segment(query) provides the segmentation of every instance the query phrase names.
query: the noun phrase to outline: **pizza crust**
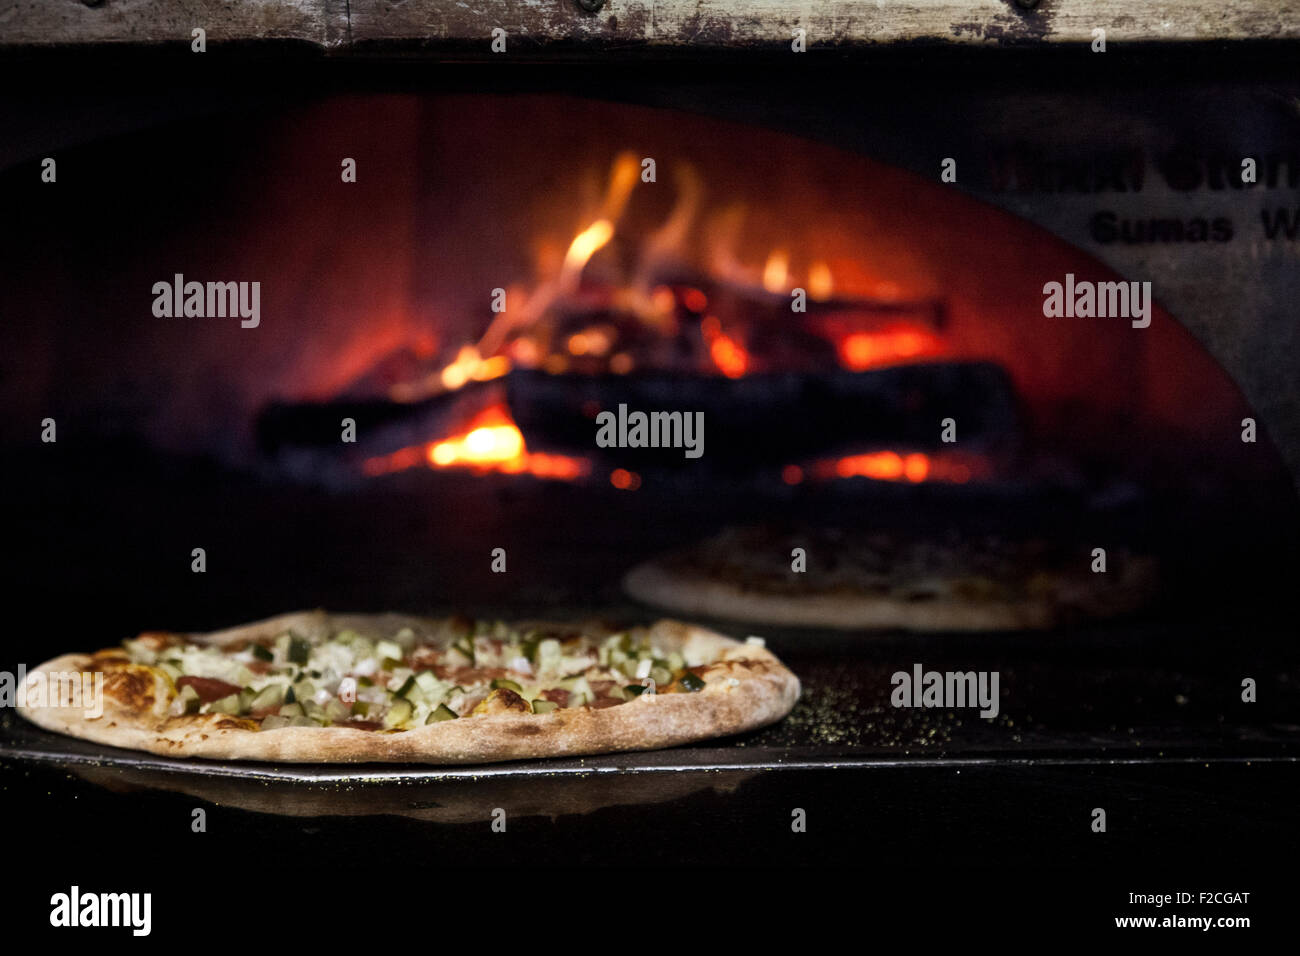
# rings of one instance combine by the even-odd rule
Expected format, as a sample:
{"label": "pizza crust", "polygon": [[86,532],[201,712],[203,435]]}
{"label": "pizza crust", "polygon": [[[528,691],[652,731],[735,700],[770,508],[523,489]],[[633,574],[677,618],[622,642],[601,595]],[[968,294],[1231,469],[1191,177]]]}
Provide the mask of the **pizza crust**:
{"label": "pizza crust", "polygon": [[[90,719],[81,707],[30,706],[22,693],[19,713],[40,727],[104,744],[169,756],[312,763],[387,762],[458,764],[655,749],[752,730],[776,721],[788,714],[801,693],[798,679],[770,651],[679,621],[663,620],[649,627],[652,640],[688,656],[719,660],[701,674],[707,685],[697,693],[645,694],[614,707],[561,709],[547,714],[495,714],[462,717],[399,732],[381,732],[342,727],[284,727],[262,732],[252,720],[224,715],[167,716],[174,690],[163,672],[126,662],[126,655],[112,650],[97,655],[69,654],[47,661],[30,673],[48,681],[50,675],[101,667],[106,673],[103,715]],[[284,616],[207,635],[186,635],[188,640],[220,646],[248,638],[277,635],[291,627],[305,636],[345,628],[374,633],[408,627],[423,635],[437,635],[441,621],[396,615],[331,615],[318,611]]]}

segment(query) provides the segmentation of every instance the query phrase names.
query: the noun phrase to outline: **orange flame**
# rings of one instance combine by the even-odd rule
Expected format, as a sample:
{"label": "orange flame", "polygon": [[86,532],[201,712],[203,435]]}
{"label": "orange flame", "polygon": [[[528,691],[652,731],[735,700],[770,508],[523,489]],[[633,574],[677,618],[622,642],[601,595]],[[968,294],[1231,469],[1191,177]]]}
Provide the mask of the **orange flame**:
{"label": "orange flame", "polygon": [[482,358],[478,350],[473,345],[465,345],[459,351],[455,360],[439,371],[428,376],[423,381],[412,383],[398,383],[389,389],[389,397],[395,402],[414,402],[442,391],[456,391],[471,381],[486,381],[506,375],[512,367],[510,359],[503,355]]}
{"label": "orange flame", "polygon": [[610,178],[602,205],[601,218],[616,222],[621,216],[633,189],[640,178],[641,165],[635,153],[625,151],[616,156],[611,168]]}
{"label": "orange flame", "polygon": [[572,241],[566,254],[563,267],[566,277],[574,278],[581,272],[593,255],[607,244],[612,239],[614,232],[614,225],[609,219],[600,219],[578,234]]}
{"label": "orange flame", "polygon": [[423,445],[408,447],[388,455],[368,459],[362,469],[367,475],[381,475],[414,467],[422,463],[437,469],[460,467],[511,474],[528,473],[538,477],[572,481],[588,473],[591,465],[584,459],[561,455],[528,452],[522,434],[503,405],[494,405],[475,417],[463,434]]}
{"label": "orange flame", "polygon": [[770,254],[764,267],[762,283],[767,291],[775,294],[785,292],[789,285],[789,256],[784,250],[777,249]]}
{"label": "orange flame", "polygon": [[481,358],[477,350],[472,346],[464,346],[460,350],[456,359],[453,363],[442,370],[441,375],[442,384],[449,390],[458,389],[470,380],[483,381],[502,376],[510,370],[510,360],[503,356],[495,356],[485,359]]}
{"label": "orange flame", "polygon": [[832,297],[834,290],[834,280],[829,266],[824,261],[816,261],[810,267],[808,278],[808,290],[810,297],[816,301],[826,301]]}
{"label": "orange flame", "polygon": [[624,152],[615,157],[603,202],[600,217],[575,236],[568,247],[561,270],[560,286],[572,290],[584,269],[594,254],[607,245],[614,236],[615,224],[622,215],[631,193],[639,178],[640,165],[635,155]]}

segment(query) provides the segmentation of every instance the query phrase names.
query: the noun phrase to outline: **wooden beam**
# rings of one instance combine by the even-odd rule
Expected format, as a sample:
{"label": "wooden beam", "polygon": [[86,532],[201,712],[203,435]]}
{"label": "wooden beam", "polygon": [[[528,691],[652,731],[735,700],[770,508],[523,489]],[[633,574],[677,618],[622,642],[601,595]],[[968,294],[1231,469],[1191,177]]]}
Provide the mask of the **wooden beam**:
{"label": "wooden beam", "polygon": [[427,49],[481,47],[488,53],[493,28],[506,30],[507,54],[512,42],[530,49],[595,45],[623,49],[690,48],[789,49],[795,30],[804,29],[809,50],[918,42],[970,46],[1007,44],[1038,45],[1091,42],[1094,28],[1106,29],[1107,44],[1300,38],[1300,0],[1041,0],[1029,10],[1020,4],[1033,0],[465,0],[117,0],[61,0],[57,2],[0,2],[0,47],[42,47],[110,44],[189,45],[193,28],[202,27],[210,44],[234,41],[303,41],[327,51],[409,45]]}

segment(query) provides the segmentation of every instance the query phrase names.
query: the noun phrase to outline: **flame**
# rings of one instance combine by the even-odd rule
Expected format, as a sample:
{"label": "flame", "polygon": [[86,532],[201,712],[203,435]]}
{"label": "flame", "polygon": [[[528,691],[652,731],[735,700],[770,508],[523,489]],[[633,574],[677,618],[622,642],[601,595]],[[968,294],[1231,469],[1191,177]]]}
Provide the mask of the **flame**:
{"label": "flame", "polygon": [[561,271],[560,286],[566,289],[573,289],[581,273],[595,253],[608,244],[614,235],[616,221],[621,217],[631,193],[639,178],[640,165],[635,155],[625,152],[615,158],[602,205],[600,217],[576,235],[568,247]]}
{"label": "flame", "polygon": [[565,257],[563,267],[566,277],[573,279],[584,269],[591,257],[612,239],[614,232],[613,223],[607,219],[599,219],[573,238]]}
{"label": "flame", "polygon": [[414,402],[442,391],[454,391],[461,388],[470,381],[487,381],[504,376],[510,371],[512,364],[508,356],[500,355],[484,359],[473,345],[466,345],[460,349],[455,360],[438,372],[428,375],[421,381],[396,384],[389,389],[389,397],[395,402]]}
{"label": "flame", "polygon": [[509,359],[504,356],[494,356],[486,359],[482,358],[475,347],[467,345],[461,348],[456,359],[440,372],[440,381],[447,390],[457,390],[470,380],[486,381],[506,374],[510,368]]}
{"label": "flame", "polygon": [[822,261],[816,261],[810,267],[808,278],[808,290],[810,297],[816,301],[826,301],[832,297],[834,290],[834,283],[832,274],[828,265]]}
{"label": "flame", "polygon": [[[862,285],[852,263],[835,260],[841,290],[826,258],[806,259],[806,250],[786,244],[772,249],[761,267],[744,227],[749,211],[738,203],[702,220],[703,185],[689,166],[678,171],[678,196],[668,217],[649,238],[639,237],[635,270],[621,248],[599,259],[588,284],[582,281],[595,256],[616,240],[626,243],[624,215],[640,177],[640,159],[626,151],[614,158],[600,201],[585,207],[569,240],[559,233],[539,242],[538,271],[533,282],[509,286],[506,298],[475,343],[462,345],[445,367],[422,366],[420,373],[388,390],[392,401],[414,402],[506,376],[514,368],[540,369],[554,375],[592,372],[625,375],[674,353],[667,361],[711,366],[732,380],[766,368],[765,331],[757,325],[773,306],[759,290],[781,297],[802,280],[811,300],[827,304],[794,321],[835,346],[841,366],[856,372],[941,351],[940,325],[906,324],[898,317],[880,318],[882,309],[853,305]],[[591,472],[591,459],[531,452],[502,402],[475,418],[462,432],[365,461],[365,472],[377,474],[422,466],[438,469],[455,467],[574,480]],[[860,476],[891,481],[969,480],[970,472],[940,468],[925,454],[878,451],[785,467],[781,480],[792,486],[816,479]],[[702,222],[707,260],[700,281],[690,240]],[[615,488],[635,490],[642,480],[636,473],[618,468],[608,476]],[[901,286],[879,279],[877,297],[901,298]],[[430,359],[439,343],[421,341],[416,354]],[[915,304],[901,303],[898,315],[917,310]],[[694,321],[700,321],[701,342],[691,336]],[[591,316],[584,327],[571,324],[581,315]],[[744,265],[735,252],[744,248]]]}
{"label": "flame", "polygon": [[588,473],[591,465],[584,459],[561,455],[529,452],[522,434],[504,406],[498,403],[477,415],[462,434],[424,445],[403,448],[392,454],[366,460],[362,470],[369,475],[379,475],[407,469],[423,463],[435,469],[466,467],[481,471],[495,471],[508,474],[528,473],[538,477],[572,481]]}
{"label": "flame", "polygon": [[[388,392],[394,401],[412,402],[506,375],[515,367],[538,368],[555,375],[605,365],[613,374],[628,374],[643,361],[628,345],[621,325],[594,326],[570,333],[547,320],[555,307],[578,295],[583,274],[595,255],[612,242],[640,175],[640,159],[629,151],[614,158],[599,206],[592,209],[587,223],[567,243],[553,242],[544,278],[531,288],[513,286],[508,292],[511,309],[498,312],[476,344],[463,345],[450,363],[416,380],[395,385]],[[680,335],[681,310],[701,318],[707,360],[726,377],[739,378],[754,370],[755,364],[743,334],[744,325],[724,329],[712,309],[733,307],[725,290],[727,282],[751,290],[761,287],[774,294],[783,294],[792,286],[791,253],[785,245],[771,250],[758,276],[753,266],[741,267],[729,250],[741,236],[747,211],[742,204],[729,208],[715,253],[724,254],[713,270],[725,288],[716,295],[696,287],[659,285],[655,268],[677,266],[697,215],[703,187],[694,171],[684,166],[678,173],[680,195],[667,221],[642,245],[642,260],[636,275],[610,289],[598,284],[586,291],[614,315],[630,313],[656,334],[667,339]],[[909,327],[864,330],[833,314],[813,322],[819,333],[834,342],[842,366],[861,371],[935,351],[939,340],[930,332]],[[811,260],[805,278],[810,298],[825,303],[835,295],[835,279],[826,259]]]}
{"label": "flame", "polygon": [[434,443],[428,449],[428,458],[431,464],[440,467],[449,467],[456,464],[481,465],[497,465],[511,462],[522,458],[526,449],[522,433],[509,418],[501,422],[502,414],[496,407],[477,417],[472,427],[466,434]]}
{"label": "flame", "polygon": [[[662,225],[640,244],[639,263],[631,282],[632,288],[644,299],[663,274],[680,271],[684,252],[688,247],[698,215],[704,190],[701,178],[690,163],[680,162],[674,166],[676,199],[669,215]],[[655,314],[653,310],[647,318],[654,324]]]}
{"label": "flame", "polygon": [[497,314],[480,339],[478,349],[481,354],[491,355],[508,346],[508,341],[515,330],[528,328],[539,322],[555,302],[577,292],[582,273],[593,256],[611,241],[615,233],[616,224],[622,215],[632,191],[639,179],[640,164],[636,156],[628,151],[615,157],[599,215],[571,240],[557,270],[545,269],[551,276],[527,292],[520,290],[516,297],[523,300],[520,304]]}
{"label": "flame", "polygon": [[612,222],[620,218],[632,191],[638,181],[640,173],[640,162],[635,154],[625,151],[616,156],[611,168],[610,178],[602,206],[601,217]]}
{"label": "flame", "polygon": [[687,288],[682,295],[682,304],[689,310],[698,314],[703,313],[708,307],[708,296],[702,291],[695,288]]}
{"label": "flame", "polygon": [[770,254],[763,271],[763,286],[769,293],[784,293],[789,288],[789,258],[785,250],[777,249]]}
{"label": "flame", "polygon": [[750,362],[748,353],[740,342],[724,333],[719,320],[713,316],[707,316],[701,322],[701,332],[708,346],[711,359],[719,370],[728,378],[738,378],[746,375]]}

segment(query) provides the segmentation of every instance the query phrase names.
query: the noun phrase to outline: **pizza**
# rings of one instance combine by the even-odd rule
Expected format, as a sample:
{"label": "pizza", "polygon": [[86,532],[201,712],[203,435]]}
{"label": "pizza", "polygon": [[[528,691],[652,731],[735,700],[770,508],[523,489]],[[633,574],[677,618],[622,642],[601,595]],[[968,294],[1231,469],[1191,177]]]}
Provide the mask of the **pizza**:
{"label": "pizza", "polygon": [[[1047,629],[1072,620],[1114,617],[1137,610],[1152,596],[1155,578],[1155,560],[1123,549],[1109,549],[1105,574],[1094,572],[1092,549],[1057,546],[1040,539],[948,530],[942,533],[756,526],[728,529],[698,545],[636,566],[624,576],[624,590],[637,600],[679,613],[766,624],[851,629],[901,629],[913,631],[977,631]],[[804,567],[798,571],[796,549],[802,549]]]}
{"label": "pizza", "polygon": [[799,698],[800,682],[757,637],[742,642],[672,619],[619,631],[593,624],[487,622],[460,617],[432,619],[400,615],[333,615],[320,610],[290,614],[214,633],[149,632],[97,653],[65,655],[46,662],[27,677],[19,712],[43,728],[106,744],[170,756],[298,762],[400,762],[456,764],[660,748],[750,730],[783,718]]}

